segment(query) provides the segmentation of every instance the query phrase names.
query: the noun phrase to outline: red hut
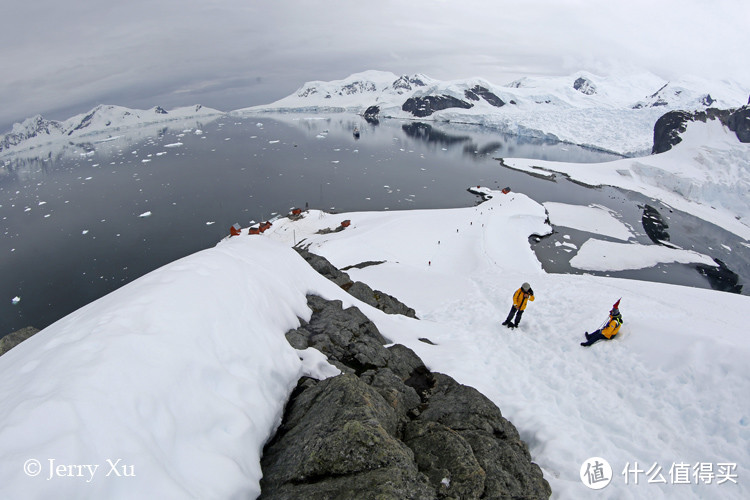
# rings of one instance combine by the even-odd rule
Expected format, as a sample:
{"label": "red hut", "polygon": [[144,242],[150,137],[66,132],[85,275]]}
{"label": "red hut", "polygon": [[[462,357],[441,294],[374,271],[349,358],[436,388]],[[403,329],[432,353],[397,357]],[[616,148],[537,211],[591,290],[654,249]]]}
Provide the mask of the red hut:
{"label": "red hut", "polygon": [[259,235],[260,233],[260,228],[258,227],[251,227],[250,226],[248,235]]}
{"label": "red hut", "polygon": [[351,221],[349,220],[345,220],[341,222],[341,227],[344,228],[349,227],[351,223]]}
{"label": "red hut", "polygon": [[510,187],[506,187],[502,189],[502,193],[504,194],[508,194],[511,190],[511,188]]}
{"label": "red hut", "polygon": [[241,234],[241,226],[238,224],[240,223],[236,223],[230,227],[230,237],[233,236],[237,236]]}
{"label": "red hut", "polygon": [[301,215],[302,211],[300,208],[296,208],[292,209],[291,213],[293,216],[297,216]]}

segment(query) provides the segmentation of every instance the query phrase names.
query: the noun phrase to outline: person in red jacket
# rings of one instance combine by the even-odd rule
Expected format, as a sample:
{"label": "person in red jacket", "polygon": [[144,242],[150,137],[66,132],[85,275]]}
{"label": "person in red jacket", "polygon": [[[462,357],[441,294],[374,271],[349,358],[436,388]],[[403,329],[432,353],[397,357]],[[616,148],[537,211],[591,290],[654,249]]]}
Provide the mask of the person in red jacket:
{"label": "person in red jacket", "polygon": [[591,333],[585,332],[586,342],[583,342],[579,345],[588,347],[600,340],[609,340],[616,336],[623,322],[622,316],[619,310],[620,299],[613,306],[603,327]]}
{"label": "person in red jacket", "polygon": [[[514,328],[518,327],[522,316],[528,302],[535,300],[533,291],[528,283],[523,283],[521,287],[513,294],[513,304],[506,320],[501,324],[510,328]],[[514,316],[515,316],[515,320],[513,321]]]}

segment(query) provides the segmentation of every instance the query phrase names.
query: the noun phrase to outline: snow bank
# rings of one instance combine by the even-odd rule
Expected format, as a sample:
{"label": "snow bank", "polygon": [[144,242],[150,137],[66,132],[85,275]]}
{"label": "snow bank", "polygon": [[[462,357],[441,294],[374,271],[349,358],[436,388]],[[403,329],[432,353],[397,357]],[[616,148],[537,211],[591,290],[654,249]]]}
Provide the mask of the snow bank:
{"label": "snow bank", "polygon": [[677,249],[659,245],[645,245],[633,243],[620,243],[589,239],[581,247],[576,254],[570,261],[571,266],[578,269],[593,271],[617,271],[633,269],[642,269],[655,266],[660,263],[692,263],[716,266],[716,262],[711,257],[694,251]]}
{"label": "snow bank", "polygon": [[550,222],[555,226],[562,226],[607,236],[622,240],[629,240],[633,235],[632,231],[615,217],[614,212],[603,206],[588,206],[572,205],[554,202],[545,202],[544,207],[549,212]]}
{"label": "snow bank", "polygon": [[[338,291],[316,273],[292,250],[266,239],[233,240],[165,266],[62,319],[0,358],[0,401],[0,447],[3,451],[0,469],[0,498],[253,498],[259,493],[260,457],[264,443],[280,421],[286,397],[304,372],[319,377],[339,372],[320,362],[321,353],[298,353],[285,341],[284,332],[299,325],[297,317],[310,318],[304,295],[313,289],[326,296]],[[72,477],[69,470],[56,471],[57,465],[100,465],[95,473]],[[106,476],[118,458],[117,470],[136,477]]]}

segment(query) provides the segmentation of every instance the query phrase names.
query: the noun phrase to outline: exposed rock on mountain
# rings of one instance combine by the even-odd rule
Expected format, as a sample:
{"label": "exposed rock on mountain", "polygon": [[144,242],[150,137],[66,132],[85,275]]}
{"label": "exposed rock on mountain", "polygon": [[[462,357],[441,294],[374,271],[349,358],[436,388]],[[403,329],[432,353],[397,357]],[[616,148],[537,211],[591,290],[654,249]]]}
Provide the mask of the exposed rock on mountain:
{"label": "exposed rock on mountain", "polygon": [[336,284],[356,298],[388,314],[399,314],[416,319],[415,311],[387,293],[378,290],[374,290],[365,283],[351,280],[348,274],[338,269],[323,257],[309,252],[306,248],[295,247],[295,249],[316,271]]}
{"label": "exposed rock on mountain", "polygon": [[478,101],[480,97],[486,101],[493,106],[498,107],[503,107],[506,103],[496,95],[490,91],[486,88],[478,85],[476,85],[468,91],[467,89],[464,93],[467,99]]}
{"label": "exposed rock on mountain", "polygon": [[427,85],[424,81],[424,77],[420,75],[411,76],[407,76],[403,75],[393,82],[392,87],[398,94],[402,94],[406,92],[410,92],[417,88],[421,87],[425,87]]}
{"label": "exposed rock on mountain", "polygon": [[412,114],[414,117],[426,117],[431,115],[437,111],[453,108],[469,109],[474,106],[470,103],[466,102],[449,95],[430,95],[422,97],[412,97],[406,100],[402,106],[402,110]]}
{"label": "exposed rock on mountain", "polygon": [[374,124],[379,124],[378,116],[380,112],[380,108],[374,105],[367,108],[363,114],[364,119],[369,123]]}
{"label": "exposed rock on mountain", "polygon": [[726,121],[726,124],[729,129],[735,132],[739,140],[743,143],[750,143],[750,105],[746,105],[730,114]]}
{"label": "exposed rock on mountain", "polygon": [[714,108],[709,108],[704,111],[689,112],[685,111],[670,111],[658,119],[654,127],[654,142],[651,154],[663,153],[682,141],[680,134],[686,132],[688,123],[694,121],[700,121],[704,123],[708,120],[718,120],[737,135],[740,142],[746,143],[750,142],[750,106],[744,106],[738,109],[722,110]]}
{"label": "exposed rock on mountain", "polygon": [[596,93],[596,86],[588,78],[580,77],[575,80],[573,87],[574,89],[586,95],[592,95]]}
{"label": "exposed rock on mountain", "polygon": [[38,115],[24,121],[23,123],[14,125],[12,131],[4,136],[0,141],[0,151],[6,150],[14,146],[21,144],[26,141],[33,138],[43,136],[49,137],[62,135],[64,132],[64,128],[62,124],[58,122],[45,119]]}
{"label": "exposed rock on mountain", "polygon": [[0,152],[4,152],[13,148],[33,147],[58,140],[65,140],[134,127],[139,127],[152,124],[190,118],[213,116],[221,114],[221,112],[199,105],[175,109],[169,112],[158,106],[147,110],[139,110],[111,105],[99,105],[88,112],[72,117],[62,122],[47,120],[39,116],[28,119],[22,123],[14,125],[11,132],[0,138]]}
{"label": "exposed rock on mountain", "polygon": [[297,498],[420,499],[451,498],[549,498],[551,491],[538,466],[532,463],[527,447],[512,424],[502,417],[500,410],[478,391],[458,383],[446,375],[430,372],[415,353],[402,345],[382,346],[386,341],[374,325],[356,308],[342,309],[340,301],[327,301],[317,296],[308,296],[308,303],[313,312],[310,322],[287,334],[290,344],[299,349],[314,347],[326,355],[344,373],[324,381],[302,378],[287,405],[281,426],[264,449],[262,463],[261,499]]}

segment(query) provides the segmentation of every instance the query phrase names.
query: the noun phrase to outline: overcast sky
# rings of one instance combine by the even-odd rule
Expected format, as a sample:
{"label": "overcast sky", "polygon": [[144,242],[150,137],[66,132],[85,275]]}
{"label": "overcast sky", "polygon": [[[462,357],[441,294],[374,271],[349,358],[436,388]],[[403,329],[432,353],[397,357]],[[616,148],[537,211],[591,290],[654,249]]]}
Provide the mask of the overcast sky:
{"label": "overcast sky", "polygon": [[307,81],[340,79],[362,70],[377,69],[402,74],[421,73],[440,80],[479,76],[500,85],[525,75],[566,75],[582,69],[605,76],[620,71],[648,70],[668,80],[687,75],[736,80],[750,89],[750,0],[203,0],[199,2],[188,0],[0,0],[0,134],[9,130],[13,122],[38,114],[51,119],[64,119],[103,103],[144,109],[159,105],[168,109],[198,103],[225,111],[275,101],[293,92]]}

